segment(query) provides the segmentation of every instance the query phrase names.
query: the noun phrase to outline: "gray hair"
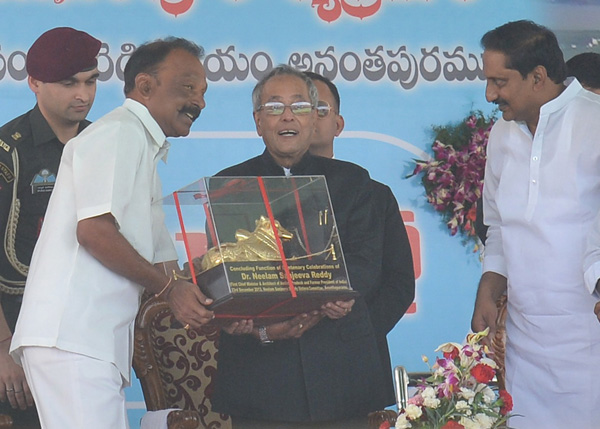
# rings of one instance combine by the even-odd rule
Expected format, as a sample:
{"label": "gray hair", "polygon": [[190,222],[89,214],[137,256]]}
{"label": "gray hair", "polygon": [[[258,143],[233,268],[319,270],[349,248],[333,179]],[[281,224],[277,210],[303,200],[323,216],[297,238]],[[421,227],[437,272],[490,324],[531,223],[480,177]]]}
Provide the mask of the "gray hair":
{"label": "gray hair", "polygon": [[312,80],[302,72],[286,64],[281,64],[273,69],[259,81],[253,90],[252,95],[253,109],[255,112],[259,110],[261,103],[261,97],[264,86],[268,80],[276,76],[283,75],[295,76],[305,82],[307,87],[311,104],[316,108],[318,101],[318,91]]}

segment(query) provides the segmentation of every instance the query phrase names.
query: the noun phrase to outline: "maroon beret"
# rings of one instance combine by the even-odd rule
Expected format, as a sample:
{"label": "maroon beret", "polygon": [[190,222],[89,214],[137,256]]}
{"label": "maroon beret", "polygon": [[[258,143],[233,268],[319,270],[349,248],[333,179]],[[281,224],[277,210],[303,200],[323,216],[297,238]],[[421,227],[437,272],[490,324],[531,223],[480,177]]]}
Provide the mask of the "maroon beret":
{"label": "maroon beret", "polygon": [[57,82],[68,78],[82,71],[89,70],[97,66],[97,55],[101,46],[101,42],[87,33],[68,27],[58,27],[43,33],[33,44],[27,53],[26,64],[26,70],[30,76],[43,82]]}

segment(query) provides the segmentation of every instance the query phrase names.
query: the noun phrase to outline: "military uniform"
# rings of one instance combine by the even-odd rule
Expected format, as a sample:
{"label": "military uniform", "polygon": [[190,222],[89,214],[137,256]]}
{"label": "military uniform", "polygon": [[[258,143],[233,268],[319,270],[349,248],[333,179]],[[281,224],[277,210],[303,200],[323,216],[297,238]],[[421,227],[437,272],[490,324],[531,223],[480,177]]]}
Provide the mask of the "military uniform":
{"label": "military uniform", "polygon": [[[20,308],[29,264],[54,184],[64,145],[58,139],[36,104],[33,109],[5,124],[0,130],[0,223],[3,229],[3,250],[0,254],[0,301],[9,327],[13,332]],[[91,122],[82,120],[79,132]],[[6,403],[0,403],[0,410],[6,406],[11,407]]]}

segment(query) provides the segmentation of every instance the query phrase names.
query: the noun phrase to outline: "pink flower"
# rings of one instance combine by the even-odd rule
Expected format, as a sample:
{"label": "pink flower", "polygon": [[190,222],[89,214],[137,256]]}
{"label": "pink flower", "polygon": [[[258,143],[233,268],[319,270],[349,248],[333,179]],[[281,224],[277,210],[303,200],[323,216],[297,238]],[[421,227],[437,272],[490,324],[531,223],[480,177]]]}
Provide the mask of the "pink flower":
{"label": "pink flower", "polygon": [[410,404],[412,404],[418,406],[422,406],[424,402],[424,399],[421,394],[417,394],[408,399],[407,403]]}
{"label": "pink flower", "polygon": [[[484,355],[486,348],[481,342],[489,333],[489,328],[483,331],[467,335],[467,341],[464,345],[448,342],[440,345],[435,352],[443,352],[444,358],[436,358],[429,377],[422,379],[417,388],[418,393],[410,399],[406,409],[414,410],[414,417],[408,417],[413,425],[420,428],[461,429],[480,427],[504,427],[512,409],[512,397],[505,391],[499,391],[493,386],[488,385],[495,373],[495,363]],[[400,427],[408,427],[399,420]],[[430,361],[425,358],[424,363]]]}
{"label": "pink flower", "polygon": [[486,148],[490,130],[494,122],[494,117],[486,117],[480,112],[471,113],[461,124],[438,127],[433,127],[436,134],[432,147],[435,159],[428,161],[417,160],[412,175],[423,174],[422,179],[426,194],[427,200],[442,216],[449,230],[451,235],[461,234],[468,241],[477,240],[473,225],[475,220],[476,208],[475,204],[481,196],[486,157]]}
{"label": "pink flower", "polygon": [[416,175],[420,173],[424,169],[424,165],[422,163],[418,162],[417,162],[412,174],[412,175]]}
{"label": "pink flower", "polygon": [[466,123],[469,128],[476,128],[477,122],[477,118],[475,115],[471,115],[467,120]]}
{"label": "pink flower", "polygon": [[453,373],[446,374],[444,382],[438,386],[438,395],[448,398],[452,397],[455,393],[460,391],[460,385],[459,387],[460,382],[459,378]]}

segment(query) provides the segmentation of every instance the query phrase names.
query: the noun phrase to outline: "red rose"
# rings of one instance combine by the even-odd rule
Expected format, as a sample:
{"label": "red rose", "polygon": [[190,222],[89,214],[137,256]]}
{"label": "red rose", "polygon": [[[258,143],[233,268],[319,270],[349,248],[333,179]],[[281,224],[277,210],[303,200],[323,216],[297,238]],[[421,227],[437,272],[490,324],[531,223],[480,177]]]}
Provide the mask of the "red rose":
{"label": "red rose", "polygon": [[389,421],[385,421],[380,424],[379,429],[390,429],[391,425]]}
{"label": "red rose", "polygon": [[495,374],[495,370],[490,366],[485,364],[479,363],[475,367],[471,369],[470,374],[475,378],[477,382],[482,383],[489,383],[493,378]]}
{"label": "red rose", "polygon": [[445,359],[448,359],[453,360],[459,356],[459,350],[455,347],[454,346],[450,352],[443,352],[443,355]]}
{"label": "red rose", "polygon": [[503,401],[503,405],[500,411],[501,415],[507,415],[511,410],[512,412],[513,405],[513,401],[511,395],[505,390],[500,390],[499,392],[499,396],[502,401]]}
{"label": "red rose", "polygon": [[444,426],[443,425],[441,429],[465,429],[464,426],[457,422],[452,420],[450,420]]}

